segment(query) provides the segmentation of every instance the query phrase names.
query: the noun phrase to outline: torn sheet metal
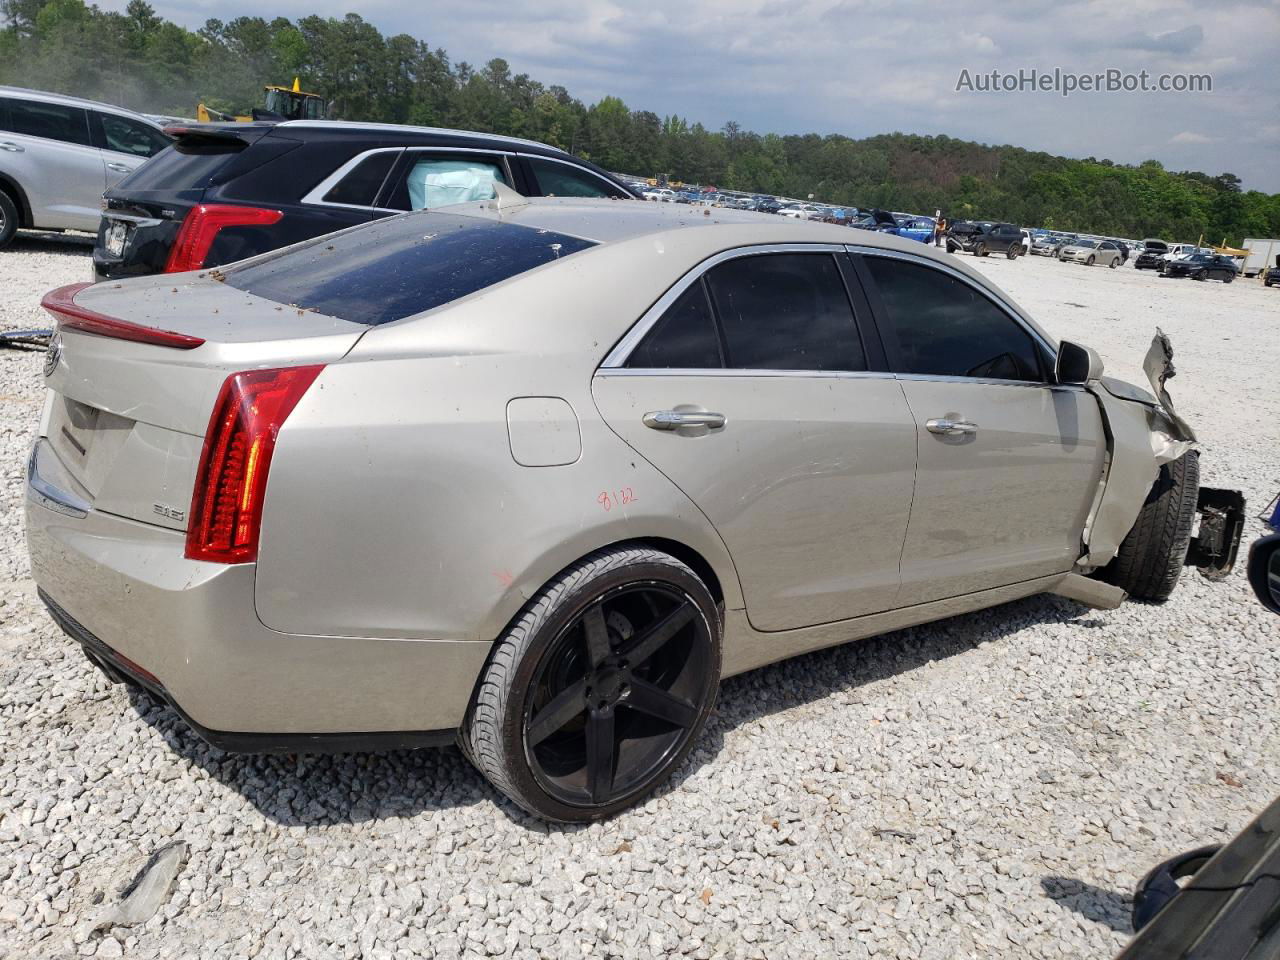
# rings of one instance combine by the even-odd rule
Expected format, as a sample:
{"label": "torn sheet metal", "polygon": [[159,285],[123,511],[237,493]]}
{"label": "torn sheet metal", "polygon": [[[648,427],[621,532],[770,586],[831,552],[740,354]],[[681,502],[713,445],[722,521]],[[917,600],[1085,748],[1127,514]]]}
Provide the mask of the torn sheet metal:
{"label": "torn sheet metal", "polygon": [[1143,368],[1166,416],[1177,430],[1174,439],[1194,442],[1196,438],[1193,430],[1177,415],[1165,385],[1168,380],[1177,374],[1172,362],[1173,352],[1171,341],[1158,327],[1144,360]]}
{"label": "torn sheet metal", "polygon": [[1171,342],[1159,328],[1142,364],[1156,396],[1128,384],[1107,377],[1085,387],[1098,399],[1107,432],[1108,448],[1105,478],[1083,533],[1085,552],[1076,565],[1086,569],[1103,566],[1113,558],[1136,519],[1162,466],[1186,454],[1195,443],[1195,433],[1174,411],[1165,382],[1174,375]]}

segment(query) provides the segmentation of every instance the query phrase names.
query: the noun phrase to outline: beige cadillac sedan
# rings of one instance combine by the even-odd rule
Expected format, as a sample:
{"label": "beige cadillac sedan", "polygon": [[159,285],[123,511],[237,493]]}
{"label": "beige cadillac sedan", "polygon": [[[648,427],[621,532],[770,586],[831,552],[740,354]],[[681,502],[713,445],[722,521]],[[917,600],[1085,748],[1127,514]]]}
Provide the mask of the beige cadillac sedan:
{"label": "beige cadillac sedan", "polygon": [[166,699],[202,737],[223,749],[257,751],[359,750],[458,741],[483,774],[520,806],[554,821],[601,819],[647,796],[683,760],[710,712],[720,678],[814,649],[1047,591],[1098,606],[1169,596],[1185,562],[1216,572],[1229,567],[1238,538],[1233,505],[1198,487],[1194,437],[1168,404],[1168,342],[1158,338],[1148,359],[1156,395],[1103,377],[1096,353],[1052,338],[1002,292],[966,266],[913,241],[784,218],[641,202],[522,198],[505,189],[492,201],[378,221],[217,270],[60,289],[44,300],[59,326],[46,363],[48,397],[28,470],[27,535],[35,579],[54,618],[103,670]]}

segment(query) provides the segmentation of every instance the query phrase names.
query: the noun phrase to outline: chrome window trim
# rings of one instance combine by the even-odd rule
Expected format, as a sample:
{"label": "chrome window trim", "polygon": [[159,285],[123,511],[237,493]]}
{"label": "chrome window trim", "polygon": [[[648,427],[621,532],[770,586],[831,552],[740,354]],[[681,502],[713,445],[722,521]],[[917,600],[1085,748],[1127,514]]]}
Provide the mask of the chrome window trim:
{"label": "chrome window trim", "polygon": [[[518,152],[514,155],[528,159],[544,160],[567,166],[596,178],[606,184],[611,190],[616,192],[621,189],[624,193],[629,192],[619,184],[612,181],[598,173],[570,160],[538,154]],[[536,183],[536,173],[532,173],[533,177]]]}
{"label": "chrome window trim", "polygon": [[701,377],[771,378],[840,379],[895,379],[895,375],[887,371],[786,370],[742,368],[654,368],[602,367],[597,370],[598,376],[678,376]]}
{"label": "chrome window trim", "polygon": [[508,158],[517,155],[512,151],[478,147],[454,147],[419,145],[375,148],[363,152],[349,159],[303,197],[299,203],[318,206],[367,211],[385,212],[394,214],[410,212],[393,208],[350,204],[323,200],[324,196],[361,162],[371,155],[390,152],[401,153],[409,152],[456,153],[487,153],[501,158],[508,181],[514,178]]}
{"label": "chrome window trim", "polygon": [[324,196],[362,162],[370,156],[383,153],[401,153],[407,148],[402,146],[369,149],[354,156],[341,165],[299,200],[302,204],[369,211],[384,210],[391,212],[403,212],[372,206],[349,204],[323,200]]}
{"label": "chrome window trim", "polygon": [[845,251],[844,245],[828,243],[782,243],[778,244],[759,244],[722,251],[698,263],[671,286],[641,317],[607,354],[599,368],[601,372],[624,367],[634,349],[665,312],[682,294],[708,271],[722,262],[748,256],[776,253],[840,253]]}
{"label": "chrome window trim", "polygon": [[893,375],[897,380],[916,382],[940,382],[962,384],[977,384],[1007,386],[1080,392],[1084,390],[1084,386],[1077,384],[1061,384],[1050,381],[1033,381],[948,375],[914,374],[898,373]]}

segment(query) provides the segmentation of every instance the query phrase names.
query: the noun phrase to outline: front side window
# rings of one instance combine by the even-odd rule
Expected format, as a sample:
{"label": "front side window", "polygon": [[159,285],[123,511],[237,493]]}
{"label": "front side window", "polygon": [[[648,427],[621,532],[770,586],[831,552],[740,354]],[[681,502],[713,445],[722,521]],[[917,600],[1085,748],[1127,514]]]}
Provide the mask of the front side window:
{"label": "front side window", "polygon": [[718,265],[707,272],[706,281],[722,332],[727,368],[830,371],[861,371],[867,368],[854,316],[835,257],[829,253],[782,253],[741,257]]}
{"label": "front side window", "polygon": [[155,128],[126,117],[111,114],[99,113],[98,118],[101,124],[104,148],[117,152],[149,158],[172,144],[171,139]]}
{"label": "front side window", "polygon": [[86,109],[62,104],[13,99],[9,103],[9,129],[15,133],[52,140],[88,146],[90,142]]}
{"label": "front side window", "polygon": [[563,163],[536,157],[526,157],[540,193],[545,196],[602,198],[611,197],[626,197],[623,192],[592,172]]}
{"label": "front side window", "polygon": [[444,206],[491,199],[495,196],[494,182],[509,183],[500,158],[444,153],[436,155],[417,153],[411,155],[408,169],[393,195],[389,204],[393,209],[410,210],[433,209]]}
{"label": "front side window", "polygon": [[864,259],[881,297],[887,322],[883,331],[889,343],[892,363],[899,373],[1043,382],[1039,355],[1031,335],[999,306],[970,285],[936,268],[892,258],[869,256]]}

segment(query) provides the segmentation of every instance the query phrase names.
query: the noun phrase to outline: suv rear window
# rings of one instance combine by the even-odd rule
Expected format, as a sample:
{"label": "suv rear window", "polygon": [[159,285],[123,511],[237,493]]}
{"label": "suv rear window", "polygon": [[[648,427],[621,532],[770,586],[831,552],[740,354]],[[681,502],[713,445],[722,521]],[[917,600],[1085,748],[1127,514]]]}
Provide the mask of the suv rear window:
{"label": "suv rear window", "polygon": [[221,140],[205,139],[195,142],[188,138],[179,138],[171,150],[163,150],[117,184],[113,189],[113,194],[123,194],[132,191],[154,191],[200,189],[206,188],[221,167],[247,147],[245,142],[233,139]]}
{"label": "suv rear window", "polygon": [[378,221],[283,250],[226,272],[226,283],[252,295],[361,324],[380,325],[418,314],[461,298],[536,267],[595,245],[592,241],[548,231],[472,217],[421,211]]}

